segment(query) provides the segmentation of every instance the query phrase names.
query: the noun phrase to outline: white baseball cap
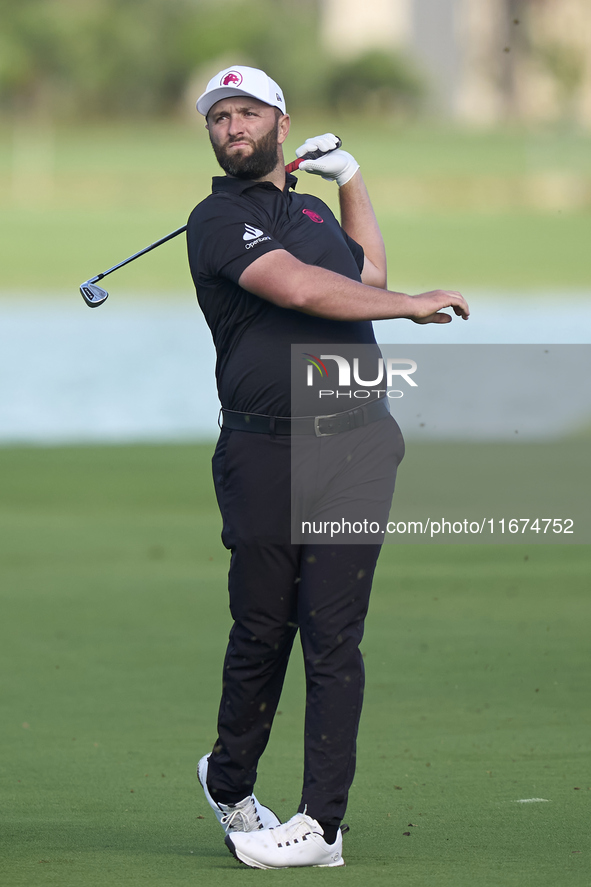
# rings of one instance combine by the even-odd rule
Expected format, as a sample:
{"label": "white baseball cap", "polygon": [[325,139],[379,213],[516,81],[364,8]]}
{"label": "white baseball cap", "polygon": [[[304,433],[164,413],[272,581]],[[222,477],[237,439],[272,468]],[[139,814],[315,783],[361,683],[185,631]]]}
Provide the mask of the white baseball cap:
{"label": "white baseball cap", "polygon": [[280,109],[282,113],[286,113],[285,102],[282,91],[276,82],[266,75],[264,71],[246,66],[236,66],[222,70],[210,80],[205,91],[199,98],[196,104],[197,109],[202,115],[206,116],[213,105],[223,99],[243,95],[253,97],[267,104]]}

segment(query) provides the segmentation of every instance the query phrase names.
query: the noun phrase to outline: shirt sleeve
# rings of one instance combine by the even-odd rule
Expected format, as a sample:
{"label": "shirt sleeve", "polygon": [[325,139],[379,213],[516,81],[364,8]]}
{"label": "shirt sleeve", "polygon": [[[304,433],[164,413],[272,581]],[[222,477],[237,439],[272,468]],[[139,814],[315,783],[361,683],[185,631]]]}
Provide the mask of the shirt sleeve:
{"label": "shirt sleeve", "polygon": [[352,238],[341,228],[343,236],[354,258],[360,273],[362,273],[365,259],[364,251],[361,245]]}
{"label": "shirt sleeve", "polygon": [[225,277],[236,283],[245,269],[261,255],[284,247],[270,232],[264,212],[245,205],[238,199],[223,195],[213,195],[197,206],[189,218],[187,236],[189,260],[194,278],[201,277]]}

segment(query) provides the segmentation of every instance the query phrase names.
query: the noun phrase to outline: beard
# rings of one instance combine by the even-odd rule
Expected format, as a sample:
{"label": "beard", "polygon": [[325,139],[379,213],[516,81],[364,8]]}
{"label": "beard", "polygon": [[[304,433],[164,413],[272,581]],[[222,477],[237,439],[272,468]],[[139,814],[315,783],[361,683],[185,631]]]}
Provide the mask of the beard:
{"label": "beard", "polygon": [[278,156],[277,152],[278,120],[271,129],[256,142],[251,142],[253,151],[247,156],[236,153],[228,154],[227,146],[217,145],[212,141],[212,145],[217,161],[227,175],[241,179],[252,180],[259,179],[269,174],[277,166]]}

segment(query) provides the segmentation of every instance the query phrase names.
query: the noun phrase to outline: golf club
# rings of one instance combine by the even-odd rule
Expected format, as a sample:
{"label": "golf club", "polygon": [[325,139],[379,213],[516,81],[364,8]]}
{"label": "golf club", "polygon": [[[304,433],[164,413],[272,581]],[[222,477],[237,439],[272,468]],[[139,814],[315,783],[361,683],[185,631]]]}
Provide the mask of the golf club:
{"label": "golf club", "polygon": [[[84,300],[89,307],[96,307],[104,303],[109,295],[106,290],[96,285],[101,280],[108,275],[161,245],[186,231],[188,226],[184,225],[136,253],[101,273],[85,281],[80,287],[80,292]],[[331,153],[317,150],[308,153],[286,165],[286,173],[291,173],[297,170],[303,161],[316,159],[326,153]],[[341,147],[343,141],[339,138],[334,150]]]}

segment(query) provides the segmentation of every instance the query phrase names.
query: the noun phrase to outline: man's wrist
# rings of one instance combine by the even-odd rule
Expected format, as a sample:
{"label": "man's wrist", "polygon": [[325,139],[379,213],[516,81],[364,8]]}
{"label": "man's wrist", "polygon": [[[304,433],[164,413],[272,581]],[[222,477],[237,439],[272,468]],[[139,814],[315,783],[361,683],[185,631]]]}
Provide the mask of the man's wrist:
{"label": "man's wrist", "polygon": [[360,165],[351,156],[351,161],[345,169],[337,176],[335,180],[338,186],[342,187],[348,183],[353,178],[360,168]]}
{"label": "man's wrist", "polygon": [[415,307],[412,296],[404,293],[389,291],[394,298],[397,312],[393,317],[399,319],[414,319]]}

